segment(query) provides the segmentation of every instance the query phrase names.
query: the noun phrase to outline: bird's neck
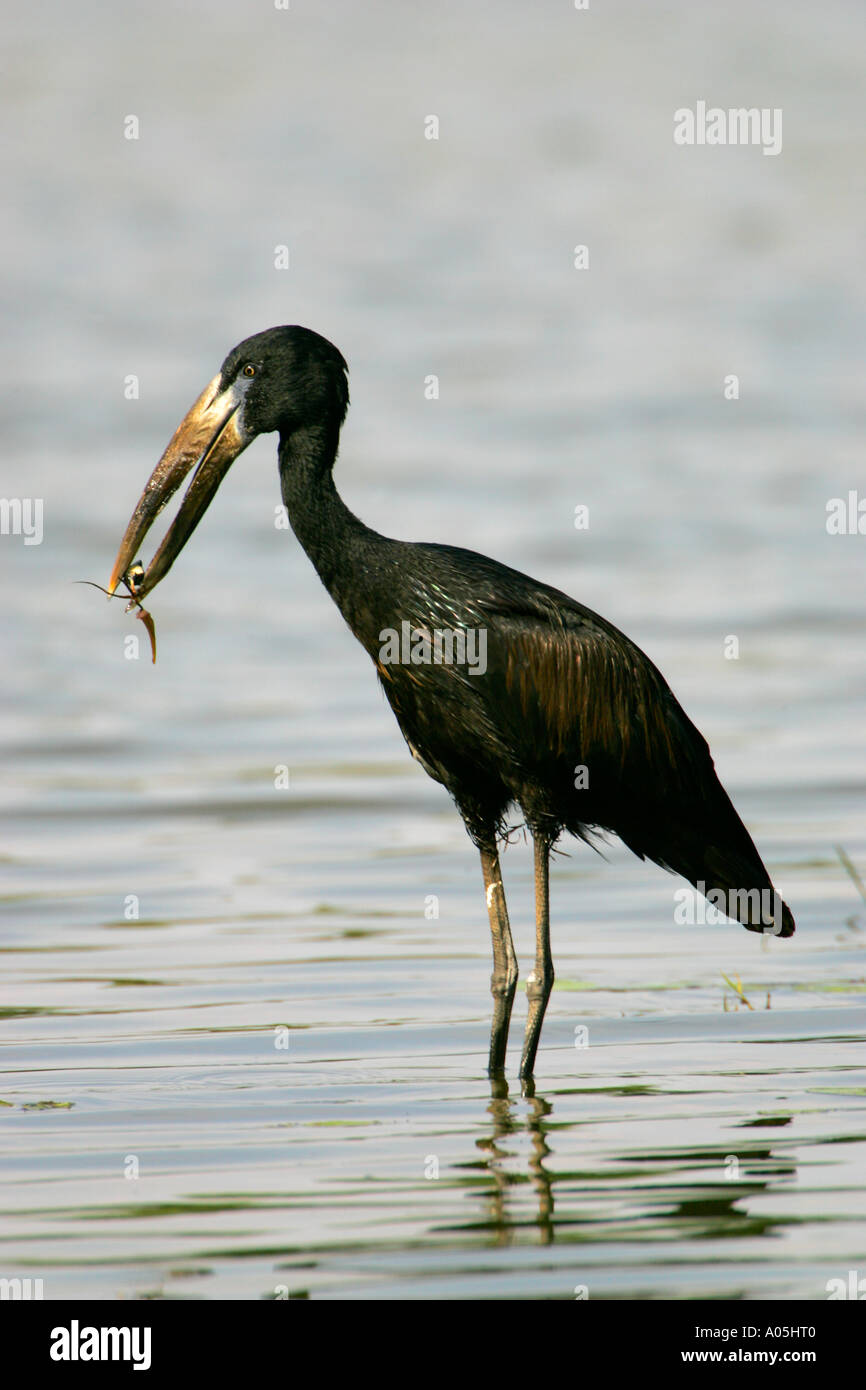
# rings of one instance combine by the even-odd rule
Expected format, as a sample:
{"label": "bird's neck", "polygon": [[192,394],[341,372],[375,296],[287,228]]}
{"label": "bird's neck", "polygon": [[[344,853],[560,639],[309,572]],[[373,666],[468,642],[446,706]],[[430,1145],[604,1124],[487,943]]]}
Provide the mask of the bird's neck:
{"label": "bird's neck", "polygon": [[337,448],[339,432],[324,426],[302,430],[280,438],[279,463],[282,495],[292,529],[312,562],[319,576],[356,635],[360,636],[357,592],[359,572],[363,572],[365,555],[378,543],[386,544],[385,539],[366,526],[350,511],[337,491],[332,474]]}

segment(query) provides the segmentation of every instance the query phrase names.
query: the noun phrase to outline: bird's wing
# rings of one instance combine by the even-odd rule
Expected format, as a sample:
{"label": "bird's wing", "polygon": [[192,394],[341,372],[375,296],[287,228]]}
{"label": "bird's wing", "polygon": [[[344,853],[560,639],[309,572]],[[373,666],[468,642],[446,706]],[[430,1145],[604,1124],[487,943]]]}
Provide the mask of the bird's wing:
{"label": "bird's wing", "polygon": [[708,745],[680,706],[660,671],[635,643],[602,617],[565,595],[539,586],[532,594],[480,597],[479,608],[486,618],[489,670],[503,682],[516,716],[555,757],[579,751],[587,763],[603,761],[606,769],[618,768],[631,782],[652,783],[661,796],[695,790],[714,769]]}
{"label": "bird's wing", "polygon": [[[419,696],[410,721],[397,716],[416,731],[410,745],[421,749],[429,766],[446,770],[439,778],[449,785],[449,769],[460,785],[499,775],[530,819],[533,801],[540,817],[582,836],[588,826],[613,831],[638,855],[682,874],[702,890],[771,889],[770,881],[756,848],[716,774],[708,743],[685,713],[659,670],[639,647],[607,620],[559,591],[470,552],[430,546],[435,555],[428,582],[415,590],[425,622],[477,627],[485,671],[454,667],[419,668],[414,674]],[[750,910],[734,914],[757,931],[762,927]],[[585,795],[573,776],[581,767],[589,774]],[[785,908],[784,936],[793,931],[793,919]]]}
{"label": "bird's wing", "polygon": [[683,711],[660,672],[640,649],[610,622],[562,592],[478,554],[451,546],[414,546],[416,564],[419,553],[430,555],[429,578],[422,567],[412,595],[415,624],[476,630],[475,652],[483,659],[483,671],[463,664],[415,669],[405,675],[420,687],[436,688],[437,704],[459,723],[462,712],[486,732],[499,758],[509,753],[517,764],[531,755],[539,772],[552,762],[576,754],[609,778],[616,770],[634,786],[640,782],[654,785],[659,795],[695,793],[714,772],[708,744]]}

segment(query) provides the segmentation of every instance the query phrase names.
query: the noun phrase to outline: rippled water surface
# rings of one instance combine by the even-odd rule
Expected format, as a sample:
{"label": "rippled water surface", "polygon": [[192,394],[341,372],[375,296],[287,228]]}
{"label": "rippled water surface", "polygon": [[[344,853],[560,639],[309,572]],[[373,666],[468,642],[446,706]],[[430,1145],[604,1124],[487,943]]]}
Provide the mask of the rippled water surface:
{"label": "rippled water surface", "polygon": [[[827,1280],[862,1267],[866,1222],[866,891],[864,887],[864,537],[827,535],[826,501],[863,487],[863,9],[843,3],[594,6],[293,4],[288,13],[227,3],[113,9],[88,0],[7,17],[6,169],[3,494],[44,499],[43,543],[1,535],[0,1276],[42,1277],[46,1297],[574,1298],[824,1298]],[[236,339],[282,321],[307,323],[335,340],[350,360],[353,400],[337,474],[349,505],[386,533],[476,547],[569,591],[628,631],[660,666],[711,744],[719,771],[799,922],[792,941],[763,941],[735,926],[675,923],[675,880],[612,844],[604,858],[570,842],[553,866],[553,942],[558,974],[538,1057],[536,1096],[522,1097],[514,1080],[525,1002],[517,997],[508,1094],[487,1082],[489,939],[478,860],[447,797],[409,757],[369,666],[291,534],[273,526],[278,493],[273,437],[258,441],[236,465],[188,550],[153,598],[160,661],[126,659],[125,639],[140,626],[73,579],[105,581],[131,507],[174,426]],[[671,112],[698,100],[784,108],[784,150],[675,148]],[[531,854],[519,835],[502,859],[524,979],[532,956]],[[574,245],[590,246],[590,270],[573,269]],[[140,140],[122,138],[127,115],[139,116]],[[423,138],[428,114],[440,116],[440,140]],[[290,269],[274,269],[276,246],[290,247]]]}

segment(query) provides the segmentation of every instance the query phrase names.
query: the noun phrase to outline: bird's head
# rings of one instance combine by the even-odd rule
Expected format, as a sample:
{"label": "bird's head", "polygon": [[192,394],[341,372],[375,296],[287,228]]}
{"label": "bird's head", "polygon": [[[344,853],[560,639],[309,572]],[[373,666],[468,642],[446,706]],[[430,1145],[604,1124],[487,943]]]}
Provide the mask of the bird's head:
{"label": "bird's head", "polygon": [[196,468],[178,513],[145,572],[134,581],[135,598],[143,597],[164,577],[206,510],[233,461],[259,434],[277,431],[287,438],[305,429],[325,427],[334,433],[334,445],[348,405],[347,366],[340,352],[322,336],[296,325],[273,328],[249,337],[235,347],[179,425],[148,482],[124,534],[108,587],[111,594],[126,576],[151,525],[192,469]]}

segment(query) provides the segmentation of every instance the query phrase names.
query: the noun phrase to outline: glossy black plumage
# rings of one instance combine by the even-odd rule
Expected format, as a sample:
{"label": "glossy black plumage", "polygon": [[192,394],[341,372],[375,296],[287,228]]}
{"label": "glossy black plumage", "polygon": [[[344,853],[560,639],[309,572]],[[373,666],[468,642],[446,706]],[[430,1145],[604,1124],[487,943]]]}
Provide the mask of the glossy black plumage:
{"label": "glossy black plumage", "polygon": [[[709,891],[774,893],[759,854],[716,775],[707,743],[685,714],[657,668],[622,632],[568,596],[480,554],[445,545],[401,543],[374,532],[351,513],[338,494],[331,474],[348,399],[345,361],[330,343],[305,328],[278,328],[244,341],[226,359],[205,408],[230,422],[239,442],[209,465],[222,434],[198,466],[213,468],[215,482],[197,480],[199,499],[164,542],[152,583],[158,582],[194,528],[232,457],[259,432],[278,429],[281,490],[292,527],[351,629],[375,664],[383,689],[413,754],[452,795],[482,856],[494,941],[494,1023],[490,1069],[502,1066],[516,970],[495,845],[514,805],[534,834],[539,911],[536,971],[530,978],[530,1019],[520,1074],[530,1076],[552,976],[547,927],[547,855],[563,830],[589,840],[595,832],[614,832],[634,851]],[[406,630],[418,637],[444,631],[485,635],[485,670],[473,672],[469,662],[408,662],[383,658],[383,634]],[[135,513],[114,572],[122,575],[147,524]],[[772,933],[788,937],[795,928],[790,911],[777,898]],[[736,913],[750,930],[767,931],[771,922],[751,904]],[[176,465],[168,450],[153,479]]]}

